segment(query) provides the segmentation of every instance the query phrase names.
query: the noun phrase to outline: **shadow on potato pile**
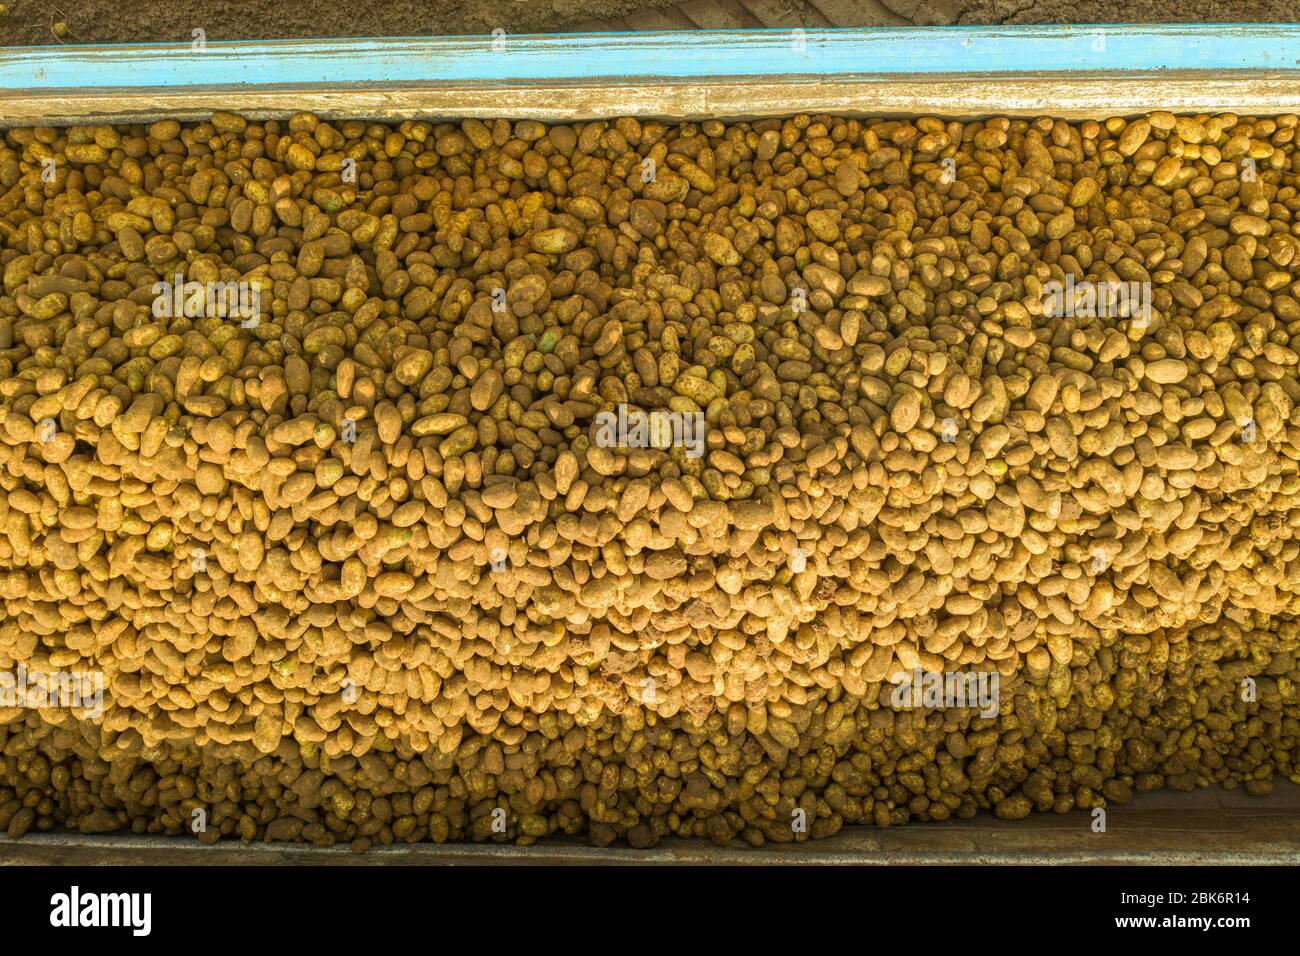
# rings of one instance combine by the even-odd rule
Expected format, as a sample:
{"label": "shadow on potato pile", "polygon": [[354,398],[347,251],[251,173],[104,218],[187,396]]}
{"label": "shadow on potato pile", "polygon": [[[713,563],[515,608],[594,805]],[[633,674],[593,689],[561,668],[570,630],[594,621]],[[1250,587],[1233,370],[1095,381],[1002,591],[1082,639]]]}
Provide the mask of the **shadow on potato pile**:
{"label": "shadow on potato pile", "polygon": [[0,148],[0,399],[0,746],[0,827],[287,839],[323,844],[465,839],[531,842],[557,831],[646,847],[668,833],[757,844],[820,837],[846,826],[1099,807],[1155,787],[1242,786],[1254,794],[1297,774],[1300,441],[1296,119],[1154,115],[1127,122],[794,119],[746,124],[326,123],[309,114],[259,125],[226,113],[196,125],[8,130]]}

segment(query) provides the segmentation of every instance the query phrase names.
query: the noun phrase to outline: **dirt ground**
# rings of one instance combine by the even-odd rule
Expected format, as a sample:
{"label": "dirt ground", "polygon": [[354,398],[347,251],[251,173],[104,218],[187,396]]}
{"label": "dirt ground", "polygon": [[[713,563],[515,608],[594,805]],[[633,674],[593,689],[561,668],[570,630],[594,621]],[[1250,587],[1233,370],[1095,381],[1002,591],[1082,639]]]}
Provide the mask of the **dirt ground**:
{"label": "dirt ground", "polygon": [[388,0],[372,4],[260,0],[48,0],[5,0],[0,18],[0,45],[166,41],[189,41],[192,29],[203,28],[209,40],[287,37],[459,34],[488,33],[499,27],[512,34],[574,30],[618,30],[1079,22],[1289,22],[1300,18],[1300,8],[1294,0],[683,0],[434,0]]}

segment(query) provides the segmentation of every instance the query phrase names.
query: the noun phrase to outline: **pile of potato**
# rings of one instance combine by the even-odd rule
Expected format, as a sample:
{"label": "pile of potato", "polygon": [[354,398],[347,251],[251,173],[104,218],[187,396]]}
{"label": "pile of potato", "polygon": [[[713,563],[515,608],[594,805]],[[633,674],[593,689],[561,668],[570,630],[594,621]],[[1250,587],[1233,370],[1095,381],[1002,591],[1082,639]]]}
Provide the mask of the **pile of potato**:
{"label": "pile of potato", "polygon": [[[93,719],[68,708],[0,707],[0,827],[308,840],[318,844],[463,839],[533,841],[556,831],[646,847],[668,833],[756,843],[829,835],[842,825],[1100,807],[1146,789],[1224,784],[1266,793],[1275,775],[1300,780],[1300,559],[1300,157],[1296,118],[1152,115],[1130,120],[864,120],[809,116],[745,123],[331,122],[306,114],[260,124],[226,113],[197,124],[8,129],[0,147],[0,671],[102,673],[105,712]],[[998,672],[1000,712],[893,707],[894,681],[913,671]],[[620,409],[702,417],[704,447],[606,446],[592,423]],[[1065,280],[1146,289],[1150,311],[1044,306]],[[183,293],[221,283],[258,303],[255,317]]]}

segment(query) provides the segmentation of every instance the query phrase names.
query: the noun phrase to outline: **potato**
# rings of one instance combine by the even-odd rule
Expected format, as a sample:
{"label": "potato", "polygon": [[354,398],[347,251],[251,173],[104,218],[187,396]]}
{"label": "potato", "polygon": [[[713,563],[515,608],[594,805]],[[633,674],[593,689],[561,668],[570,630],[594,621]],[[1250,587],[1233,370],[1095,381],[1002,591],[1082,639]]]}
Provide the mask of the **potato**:
{"label": "potato", "polygon": [[1278,776],[1300,781],[1297,498],[1300,423],[1296,117],[1150,117],[1099,122],[802,116],[739,123],[327,121],[306,113],[272,123],[219,112],[208,122],[4,131],[0,147],[0,425],[0,672],[101,674],[103,713],[31,708],[0,693],[0,825],[12,836],[63,828],[366,846],[424,839],[532,842],[559,833],[648,847],[664,836],[785,842],[827,836],[843,826],[1088,809],[1152,788],[1221,784],[1265,794]]}

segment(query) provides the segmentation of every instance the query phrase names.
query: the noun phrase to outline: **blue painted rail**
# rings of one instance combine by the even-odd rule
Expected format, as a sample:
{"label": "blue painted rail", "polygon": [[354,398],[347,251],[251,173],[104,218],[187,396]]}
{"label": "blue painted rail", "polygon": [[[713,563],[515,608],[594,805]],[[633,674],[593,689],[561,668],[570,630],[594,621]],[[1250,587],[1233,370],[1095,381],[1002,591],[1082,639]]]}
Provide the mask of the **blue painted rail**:
{"label": "blue painted rail", "polygon": [[361,116],[536,115],[540,118],[623,114],[685,116],[787,113],[800,110],[979,113],[1001,112],[1111,115],[1141,109],[1290,111],[1300,107],[1300,25],[1051,25],[1047,26],[774,30],[450,37],[317,39],[0,49],[0,123],[45,120],[65,123],[105,116],[198,115],[217,107],[267,115],[300,107]]}
{"label": "blue painted rail", "polygon": [[916,76],[1009,73],[1212,71],[1300,71],[1300,25],[1215,25],[898,28],[663,32],[595,34],[208,42],[201,51],[186,43],[0,49],[0,90],[111,89],[267,85],[327,85],[561,80],[873,75]]}

